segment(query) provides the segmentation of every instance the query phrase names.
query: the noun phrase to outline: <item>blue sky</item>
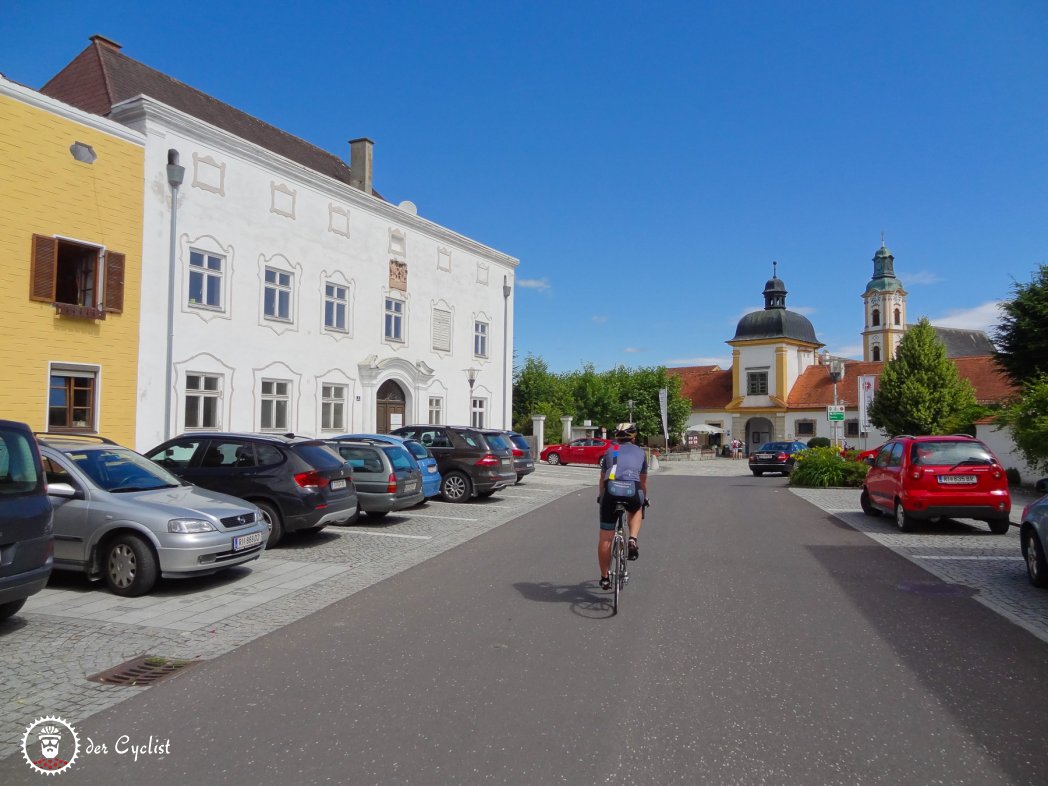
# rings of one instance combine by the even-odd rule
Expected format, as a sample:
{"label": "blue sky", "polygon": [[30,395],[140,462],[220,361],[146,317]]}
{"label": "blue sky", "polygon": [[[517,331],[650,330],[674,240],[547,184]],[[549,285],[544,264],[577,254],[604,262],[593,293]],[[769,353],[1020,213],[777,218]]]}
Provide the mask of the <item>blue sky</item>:
{"label": "blue sky", "polygon": [[0,22],[0,73],[37,89],[100,33],[121,43],[126,54],[347,159],[349,139],[366,135],[375,141],[375,187],[393,202],[412,199],[423,216],[518,258],[515,351],[544,357],[552,369],[728,363],[730,339],[740,316],[763,305],[761,292],[776,259],[788,290],[787,307],[807,315],[830,352],[860,358],[861,298],[883,230],[909,297],[909,320],[927,316],[939,325],[988,329],[998,320],[995,305],[1048,260],[1048,5],[1043,0],[979,2],[491,2],[186,2],[165,6],[122,0],[66,2],[7,0]]}

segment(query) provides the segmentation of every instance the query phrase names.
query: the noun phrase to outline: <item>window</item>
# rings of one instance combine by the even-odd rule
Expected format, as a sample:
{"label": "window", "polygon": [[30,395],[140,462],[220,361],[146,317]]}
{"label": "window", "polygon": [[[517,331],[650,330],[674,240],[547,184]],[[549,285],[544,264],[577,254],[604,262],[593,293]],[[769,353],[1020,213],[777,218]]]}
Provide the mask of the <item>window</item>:
{"label": "window", "polygon": [[860,437],[860,429],[858,419],[853,419],[845,421],[845,437]]}
{"label": "window", "polygon": [[189,295],[189,306],[222,309],[223,257],[199,251],[190,250]]}
{"label": "window", "polygon": [[747,395],[766,395],[768,392],[768,372],[747,372]]}
{"label": "window", "polygon": [[441,424],[443,421],[443,417],[442,413],[443,409],[443,398],[439,397],[429,397],[429,415],[428,424]]}
{"label": "window", "polygon": [[899,326],[901,323],[901,312],[899,308],[894,309],[894,318],[893,316],[894,325]]}
{"label": "window", "polygon": [[872,361],[881,361],[881,353],[879,344],[872,347]]}
{"label": "window", "polygon": [[95,406],[97,378],[95,372],[66,370],[53,370],[50,377],[48,426],[49,430],[60,429],[95,430]]}
{"label": "window", "polygon": [[871,326],[880,326],[880,313],[879,309],[873,309],[871,317]]}
{"label": "window", "polygon": [[274,380],[263,380],[261,384],[261,430],[277,430],[284,431],[288,429],[288,416],[290,400],[290,382]]}
{"label": "window", "polygon": [[814,420],[798,420],[795,425],[797,437],[806,436],[814,436],[816,432],[816,426]]}
{"label": "window", "polygon": [[321,429],[326,430],[346,431],[346,411],[347,389],[345,385],[336,385],[322,384],[322,418]]}
{"label": "window", "polygon": [[104,319],[106,312],[122,313],[125,255],[111,250],[104,252],[101,248],[45,236],[33,235],[30,299],[54,304],[60,315]]}
{"label": "window", "polygon": [[343,332],[347,332],[348,296],[348,287],[333,283],[325,283],[325,309],[324,324],[327,329]]}
{"label": "window", "polygon": [[186,379],[185,410],[185,429],[210,429],[219,428],[221,424],[221,376],[204,374],[187,374]]}
{"label": "window", "polygon": [[291,321],[292,317],[290,309],[293,279],[292,273],[266,267],[265,272],[264,313],[266,318],[284,321]]}
{"label": "window", "polygon": [[384,335],[387,340],[402,342],[404,340],[403,335],[403,316],[404,302],[398,299],[386,297],[385,300],[385,312]]}
{"label": "window", "polygon": [[481,321],[475,321],[474,326],[474,355],[478,357],[488,357],[488,324]]}
{"label": "window", "polygon": [[485,421],[486,399],[480,398],[472,398],[471,409],[471,426],[475,428],[485,428]]}
{"label": "window", "polygon": [[447,352],[451,352],[451,337],[452,315],[450,311],[439,309],[434,309],[432,313],[432,349]]}

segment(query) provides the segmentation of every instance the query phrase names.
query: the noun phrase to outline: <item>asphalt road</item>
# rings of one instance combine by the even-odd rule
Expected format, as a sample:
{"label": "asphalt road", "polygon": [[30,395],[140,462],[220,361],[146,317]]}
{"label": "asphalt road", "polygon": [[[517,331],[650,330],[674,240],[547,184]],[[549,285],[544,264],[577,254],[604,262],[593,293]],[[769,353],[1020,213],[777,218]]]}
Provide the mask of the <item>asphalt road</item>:
{"label": "asphalt road", "polygon": [[[209,663],[202,664],[77,726],[80,738],[108,746],[108,754],[84,754],[61,779],[69,784],[441,784],[445,783],[578,784],[1048,784],[1048,646],[948,585],[791,494],[779,478],[656,476],[651,481],[653,504],[640,539],[641,553],[617,618],[596,585],[595,493],[572,494]],[[133,744],[170,740],[170,755],[138,758],[112,751],[122,734]],[[16,755],[0,763],[0,783],[41,782]]]}

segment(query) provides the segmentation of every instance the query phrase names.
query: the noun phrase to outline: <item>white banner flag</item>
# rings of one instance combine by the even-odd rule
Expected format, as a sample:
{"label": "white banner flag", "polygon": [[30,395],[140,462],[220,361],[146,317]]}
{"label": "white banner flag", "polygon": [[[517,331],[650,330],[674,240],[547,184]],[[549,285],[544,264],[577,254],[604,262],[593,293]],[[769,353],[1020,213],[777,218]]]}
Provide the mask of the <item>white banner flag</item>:
{"label": "white banner flag", "polygon": [[859,419],[862,432],[867,432],[871,431],[871,425],[869,421],[869,411],[875,394],[878,377],[875,375],[864,375],[858,377],[858,397]]}
{"label": "white banner flag", "polygon": [[668,412],[668,389],[659,389],[659,402],[664,435],[667,451],[669,446],[668,441],[668,430],[667,426]]}

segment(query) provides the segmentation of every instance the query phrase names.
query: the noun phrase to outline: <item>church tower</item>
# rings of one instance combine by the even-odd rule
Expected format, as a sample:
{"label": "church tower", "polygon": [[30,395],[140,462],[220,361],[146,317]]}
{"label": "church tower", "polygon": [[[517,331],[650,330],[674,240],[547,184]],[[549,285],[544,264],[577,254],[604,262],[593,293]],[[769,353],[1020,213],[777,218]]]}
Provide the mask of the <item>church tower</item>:
{"label": "church tower", "polygon": [[882,244],[873,258],[873,276],[867,285],[863,297],[865,308],[865,319],[863,333],[863,361],[886,361],[892,359],[906,330],[906,292],[894,272],[894,257],[885,246],[882,236]]}

